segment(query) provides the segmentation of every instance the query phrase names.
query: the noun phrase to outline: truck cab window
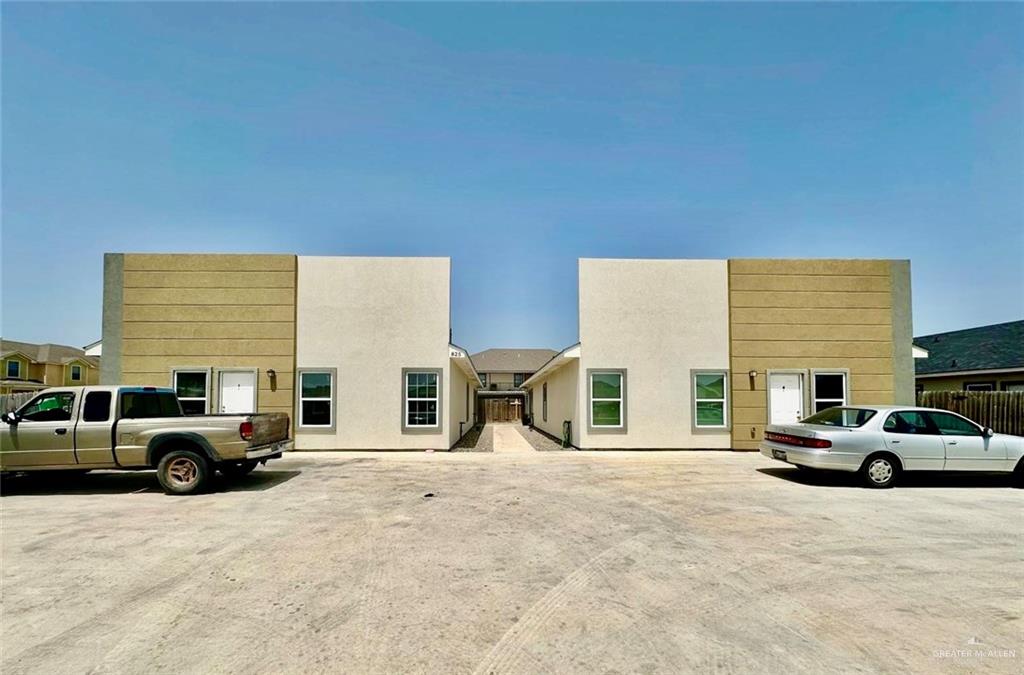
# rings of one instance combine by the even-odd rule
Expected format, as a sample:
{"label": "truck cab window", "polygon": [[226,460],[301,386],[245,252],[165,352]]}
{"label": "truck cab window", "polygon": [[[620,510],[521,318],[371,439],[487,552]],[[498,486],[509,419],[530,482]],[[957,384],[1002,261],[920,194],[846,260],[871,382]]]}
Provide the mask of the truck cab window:
{"label": "truck cab window", "polygon": [[94,391],[87,394],[84,401],[82,421],[87,422],[103,422],[110,420],[110,411],[112,395],[110,391]]}
{"label": "truck cab window", "polygon": [[183,415],[174,392],[152,392],[138,391],[136,392],[126,392],[121,395],[121,416],[125,418],[134,418],[179,417]]}
{"label": "truck cab window", "polygon": [[40,395],[19,411],[19,420],[29,422],[60,421],[70,421],[75,394],[69,392],[54,392]]}

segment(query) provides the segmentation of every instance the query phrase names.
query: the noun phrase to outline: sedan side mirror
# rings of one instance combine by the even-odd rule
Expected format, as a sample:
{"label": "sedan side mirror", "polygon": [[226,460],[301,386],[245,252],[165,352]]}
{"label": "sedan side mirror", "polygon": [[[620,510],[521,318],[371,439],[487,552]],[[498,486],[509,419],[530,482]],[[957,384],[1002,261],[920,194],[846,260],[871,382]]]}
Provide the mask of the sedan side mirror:
{"label": "sedan side mirror", "polygon": [[994,430],[988,427],[985,427],[983,431],[983,435],[986,437],[992,437],[994,434]]}
{"label": "sedan side mirror", "polygon": [[15,412],[7,412],[2,417],[3,421],[10,425],[16,425],[18,422],[18,418]]}

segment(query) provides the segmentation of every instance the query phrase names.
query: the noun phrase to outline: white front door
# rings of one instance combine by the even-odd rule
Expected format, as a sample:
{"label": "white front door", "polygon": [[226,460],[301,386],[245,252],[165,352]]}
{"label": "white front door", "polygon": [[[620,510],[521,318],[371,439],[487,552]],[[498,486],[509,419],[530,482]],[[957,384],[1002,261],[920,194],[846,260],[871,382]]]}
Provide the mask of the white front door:
{"label": "white front door", "polygon": [[256,406],[256,373],[251,371],[227,371],[220,373],[219,412],[229,414],[239,414],[254,413]]}
{"label": "white front door", "polygon": [[769,378],[769,423],[774,424],[785,424],[797,422],[804,417],[803,410],[804,403],[803,388],[803,376],[798,373],[770,373]]}

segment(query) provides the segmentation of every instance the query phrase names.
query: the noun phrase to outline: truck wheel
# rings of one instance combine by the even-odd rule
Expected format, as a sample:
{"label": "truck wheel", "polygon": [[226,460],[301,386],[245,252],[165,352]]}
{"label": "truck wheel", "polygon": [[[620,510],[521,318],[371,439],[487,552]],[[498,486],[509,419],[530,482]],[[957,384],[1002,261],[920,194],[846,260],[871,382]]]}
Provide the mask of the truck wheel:
{"label": "truck wheel", "polygon": [[175,450],[165,455],[160,461],[157,468],[157,476],[160,484],[167,494],[176,495],[194,494],[202,490],[207,484],[209,479],[210,467],[206,458],[194,452],[185,450]]}
{"label": "truck wheel", "polygon": [[259,464],[259,460],[245,460],[243,461],[222,463],[218,468],[223,476],[231,479],[244,477],[254,470]]}

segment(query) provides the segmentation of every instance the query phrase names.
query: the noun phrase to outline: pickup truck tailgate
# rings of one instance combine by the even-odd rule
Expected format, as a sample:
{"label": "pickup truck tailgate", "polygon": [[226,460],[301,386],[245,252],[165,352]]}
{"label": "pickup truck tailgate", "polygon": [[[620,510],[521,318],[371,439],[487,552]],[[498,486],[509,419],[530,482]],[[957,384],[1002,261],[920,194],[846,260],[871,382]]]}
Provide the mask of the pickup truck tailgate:
{"label": "pickup truck tailgate", "polygon": [[262,413],[252,416],[253,435],[249,445],[253,447],[265,445],[288,439],[289,427],[289,416],[284,413]]}

